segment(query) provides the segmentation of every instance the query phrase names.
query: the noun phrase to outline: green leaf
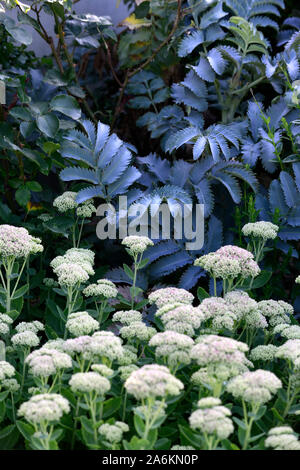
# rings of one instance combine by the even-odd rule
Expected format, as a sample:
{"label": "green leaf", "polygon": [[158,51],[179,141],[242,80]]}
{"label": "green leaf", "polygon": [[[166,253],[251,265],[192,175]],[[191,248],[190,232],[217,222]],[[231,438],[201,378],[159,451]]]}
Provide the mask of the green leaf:
{"label": "green leaf", "polygon": [[15,196],[16,200],[20,206],[25,207],[30,200],[30,198],[31,194],[29,189],[24,186],[22,186],[16,191]]}
{"label": "green leaf", "polygon": [[34,192],[40,192],[42,191],[42,187],[38,182],[34,181],[28,181],[30,182],[26,182],[26,187],[30,190]]}
{"label": "green leaf", "polygon": [[208,293],[207,294],[206,290],[201,287],[198,287],[197,291],[197,295],[200,302],[202,302],[205,298],[209,298],[210,297]]}
{"label": "green leaf", "polygon": [[134,425],[136,430],[140,437],[143,437],[145,430],[145,424],[141,417],[136,414],[134,414]]}
{"label": "green leaf", "polygon": [[13,298],[14,300],[24,296],[28,290],[29,288],[29,284],[26,284],[24,285],[15,291]]}
{"label": "green leaf", "polygon": [[133,280],[134,276],[134,274],[130,267],[128,265],[124,264],[123,263],[123,268],[127,276],[132,280]]}
{"label": "green leaf", "polygon": [[17,106],[13,108],[12,108],[9,114],[16,119],[20,119],[24,121],[32,121],[32,116],[28,110],[27,108],[19,107],[21,106]]}
{"label": "green leaf", "polygon": [[22,44],[26,45],[30,45],[32,42],[32,35],[24,25],[15,23],[12,19],[8,18],[6,18],[5,22],[4,20],[4,25],[6,29],[11,35],[14,39]]}
{"label": "green leaf", "polygon": [[81,116],[81,111],[79,106],[75,98],[72,97],[67,95],[57,95],[51,100],[50,105],[50,106],[52,110],[58,111],[75,120],[78,120]]}
{"label": "green leaf", "polygon": [[7,426],[0,431],[0,450],[9,450],[14,448],[18,440],[20,435],[16,425],[11,424]]}
{"label": "green leaf", "polygon": [[103,419],[105,419],[112,415],[117,411],[118,411],[122,403],[122,398],[120,397],[114,397],[116,398],[111,398],[107,400],[103,403]]}
{"label": "green leaf", "polygon": [[123,445],[125,450],[151,450],[151,445],[149,441],[145,439],[140,439],[136,436],[133,436],[130,442],[123,440]]}
{"label": "green leaf", "polygon": [[32,436],[33,435],[35,431],[33,427],[29,424],[22,421],[17,420],[16,423],[18,428],[20,432],[27,441],[30,441]]}
{"label": "green leaf", "polygon": [[37,126],[42,133],[49,137],[54,138],[56,134],[59,129],[59,121],[57,117],[53,114],[49,114],[38,116],[36,120]]}
{"label": "green leaf", "polygon": [[187,426],[179,425],[180,434],[183,445],[191,445],[197,449],[197,448],[201,448],[202,444],[202,440],[200,436],[193,432],[191,428]]}
{"label": "green leaf", "polygon": [[251,284],[251,279],[247,279],[240,287],[240,289],[247,290],[245,291],[263,287],[270,279],[272,275],[271,271],[262,270],[260,274],[253,280],[252,285]]}

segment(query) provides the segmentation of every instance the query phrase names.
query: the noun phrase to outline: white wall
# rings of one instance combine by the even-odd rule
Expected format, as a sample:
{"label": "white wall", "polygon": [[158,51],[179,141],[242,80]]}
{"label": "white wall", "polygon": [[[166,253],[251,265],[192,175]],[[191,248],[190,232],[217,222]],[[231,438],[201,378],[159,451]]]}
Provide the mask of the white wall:
{"label": "white wall", "polygon": [[[81,0],[74,5],[74,10],[78,13],[89,13],[101,16],[110,16],[114,25],[116,25],[128,16],[128,11],[126,6],[121,1],[119,7],[117,7],[117,0]],[[44,43],[44,42],[36,32],[31,28],[33,39],[32,45],[28,47],[34,50],[38,56],[48,55],[50,50],[48,45]],[[48,32],[53,31],[53,23],[49,15],[42,14],[41,17],[43,24],[45,25]],[[9,15],[16,19],[16,13],[12,10]]]}

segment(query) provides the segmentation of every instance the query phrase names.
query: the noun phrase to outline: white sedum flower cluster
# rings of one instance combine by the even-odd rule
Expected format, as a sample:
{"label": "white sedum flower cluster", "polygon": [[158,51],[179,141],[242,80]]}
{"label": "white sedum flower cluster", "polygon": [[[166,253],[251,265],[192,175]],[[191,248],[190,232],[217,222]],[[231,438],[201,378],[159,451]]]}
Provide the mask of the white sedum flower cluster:
{"label": "white sedum flower cluster", "polygon": [[246,372],[243,374],[235,377],[230,380],[227,386],[227,391],[237,398],[244,400],[253,404],[263,404],[269,401],[272,397],[282,386],[281,380],[274,374],[272,372],[260,369],[258,369],[252,372]]}
{"label": "white sedum flower cluster", "polygon": [[71,378],[69,382],[71,389],[74,393],[84,394],[88,393],[95,393],[101,395],[105,395],[109,391],[111,386],[109,380],[105,377],[96,372],[81,372],[74,374]]}
{"label": "white sedum flower cluster", "polygon": [[300,340],[300,326],[296,325],[289,325],[285,323],[284,324],[280,324],[276,325],[273,331],[274,334],[280,333],[281,336],[287,339],[296,339]]}
{"label": "white sedum flower cluster", "polygon": [[147,326],[144,322],[140,321],[134,321],[129,324],[129,325],[121,327],[120,330],[120,334],[123,339],[132,340],[136,339],[137,340],[144,342],[148,342],[157,332],[155,328]]}
{"label": "white sedum flower cluster", "polygon": [[213,387],[218,384],[221,384],[228,379],[248,370],[253,364],[246,358],[245,354],[248,350],[248,346],[244,343],[235,340],[230,338],[213,335],[203,335],[196,339],[196,344],[192,349],[190,355],[191,359],[195,360],[202,368],[193,374],[191,379],[197,386],[205,384]]}
{"label": "white sedum flower cluster", "polygon": [[154,364],[150,365],[146,365],[133,372],[125,382],[125,387],[128,393],[134,396],[138,400],[142,400],[148,398],[155,398],[160,397],[164,398],[170,395],[178,395],[184,387],[181,381],[176,378],[172,375],[167,367]]}
{"label": "white sedum flower cluster", "polygon": [[156,304],[157,307],[160,308],[167,304],[172,304],[176,303],[183,304],[192,304],[194,297],[191,293],[184,289],[172,287],[168,287],[166,288],[162,288],[155,291],[151,293],[148,297],[150,304]]}
{"label": "white sedum flower cluster", "polygon": [[89,334],[99,329],[99,322],[94,319],[88,312],[84,311],[80,312],[77,312],[69,314],[66,324],[66,328],[72,335],[76,337]]}
{"label": "white sedum flower cluster", "polygon": [[95,207],[93,199],[90,199],[80,204],[77,208],[76,212],[78,217],[84,218],[88,218],[92,217],[93,214],[96,213],[96,207]]}
{"label": "white sedum flower cluster", "polygon": [[56,207],[59,212],[64,213],[76,209],[76,213],[78,217],[84,218],[88,218],[92,216],[96,212],[96,208],[94,205],[93,199],[90,199],[80,204],[79,205],[76,201],[77,192],[67,191],[61,195],[56,198],[53,203],[53,206]]}
{"label": "white sedum flower cluster", "polygon": [[39,377],[48,377],[55,374],[59,371],[72,367],[72,361],[71,357],[67,354],[59,351],[55,349],[49,349],[44,346],[38,350],[34,351],[28,355],[25,361],[29,366],[29,369],[32,375]]}
{"label": "white sedum flower cluster", "polygon": [[129,325],[132,323],[137,322],[141,322],[142,320],[142,315],[139,311],[133,310],[128,310],[126,311],[119,311],[114,314],[112,318],[113,323],[114,322],[119,322],[125,325]]}
{"label": "white sedum flower cluster", "polygon": [[37,334],[40,331],[44,331],[45,327],[44,326],[41,322],[34,320],[36,321],[28,322],[20,322],[15,328],[18,333],[24,332],[26,331],[30,331]]}
{"label": "white sedum flower cluster", "polygon": [[270,299],[269,300],[265,300],[258,302],[257,306],[262,315],[266,318],[270,326],[274,327],[279,324],[284,323],[289,324],[291,321],[289,316],[293,315],[294,310],[292,306],[286,302],[282,301],[277,301]]}
{"label": "white sedum flower cluster", "polygon": [[25,418],[29,422],[33,424],[41,424],[45,422],[50,423],[56,422],[60,420],[64,413],[69,413],[70,409],[69,403],[67,399],[58,394],[51,394],[47,393],[45,394],[40,394],[32,396],[29,401],[26,402],[21,405],[18,411],[18,415]]}
{"label": "white sedum flower cluster", "polygon": [[226,245],[216,251],[203,256],[196,260],[194,264],[196,266],[200,266],[207,270],[213,278],[234,279],[240,276],[242,278],[255,277],[260,273],[260,269],[258,265],[254,260],[254,257],[252,253],[239,247],[231,245]]}
{"label": "white sedum flower cluster", "polygon": [[126,246],[128,249],[131,255],[134,257],[142,253],[147,250],[147,248],[154,245],[154,244],[151,239],[145,236],[126,236],[122,241],[122,245]]}
{"label": "white sedum flower cluster", "polygon": [[259,222],[245,224],[242,228],[242,233],[246,236],[251,236],[257,238],[262,238],[265,242],[265,240],[272,239],[272,240],[276,238],[279,228],[278,226],[270,222],[263,221],[259,221]]}
{"label": "white sedum flower cluster", "polygon": [[15,369],[11,364],[6,361],[0,361],[0,380],[1,382],[6,379],[9,379],[15,375]]}
{"label": "white sedum flower cluster", "polygon": [[9,258],[27,258],[31,254],[35,254],[43,251],[43,247],[39,238],[34,237],[30,235],[27,229],[4,224],[5,225],[0,225],[0,258],[3,258],[5,260]]}
{"label": "white sedum flower cluster", "polygon": [[268,436],[265,442],[265,447],[270,447],[276,450],[293,451],[300,450],[300,443],[292,428],[289,426],[280,426],[269,429]]}
{"label": "white sedum flower cluster", "polygon": [[237,320],[237,316],[230,308],[225,300],[221,298],[217,297],[211,297],[203,300],[200,305],[199,309],[202,313],[206,321],[207,320],[211,320],[211,325],[213,329],[220,330],[224,329],[233,330],[235,326]]}
{"label": "white sedum flower cluster", "polygon": [[121,442],[123,437],[123,434],[129,431],[129,427],[126,423],[119,421],[117,421],[113,424],[105,423],[100,426],[98,430],[99,433],[102,439],[109,442],[111,444],[116,444]]}
{"label": "white sedum flower cluster", "polygon": [[9,334],[10,330],[10,326],[13,322],[13,320],[9,315],[0,313],[0,335],[1,335],[5,336]]}
{"label": "white sedum flower cluster", "polygon": [[189,418],[189,422],[192,429],[198,430],[207,435],[215,435],[219,439],[226,439],[234,430],[232,420],[230,419],[231,413],[229,409],[221,405],[221,400],[213,397],[207,397],[199,400],[197,405],[199,409],[193,412]]}
{"label": "white sedum flower cluster", "polygon": [[50,264],[54,272],[58,277],[58,283],[63,286],[71,287],[86,282],[89,278],[89,276],[94,274],[93,263],[94,265],[94,253],[90,250],[77,248],[73,248],[66,251],[66,253],[62,256],[58,256],[52,260]]}
{"label": "white sedum flower cluster", "polygon": [[275,357],[284,359],[291,362],[292,363],[295,370],[299,372],[300,370],[300,339],[290,339],[285,343],[277,348],[277,353],[276,351]]}
{"label": "white sedum flower cluster", "polygon": [[101,279],[97,281],[97,284],[91,284],[86,287],[83,291],[83,294],[87,297],[101,297],[105,299],[115,298],[118,294],[118,290],[114,283],[107,279]]}
{"label": "white sedum flower cluster", "polygon": [[78,205],[76,201],[77,192],[67,191],[61,195],[55,198],[53,202],[53,206],[58,209],[58,211],[62,213],[67,212],[67,211],[76,209]]}
{"label": "white sedum flower cluster", "polygon": [[189,336],[178,333],[174,331],[166,331],[162,333],[158,333],[153,336],[149,342],[149,346],[155,347],[155,352],[156,358],[163,358],[169,366],[173,366],[179,364],[189,364],[191,360],[190,357],[190,351],[194,344],[194,342]]}
{"label": "white sedum flower cluster", "polygon": [[203,314],[200,309],[193,306],[189,304],[176,303],[174,304],[167,304],[158,309],[156,313],[156,317],[160,318],[164,326],[164,329],[179,332],[177,333],[185,334],[191,337],[195,335],[195,330],[197,330],[205,319]]}
{"label": "white sedum flower cluster", "polygon": [[36,333],[27,330],[19,333],[17,333],[11,337],[11,341],[13,346],[16,348],[21,347],[30,348],[35,347],[39,345],[40,340]]}
{"label": "white sedum flower cluster", "polygon": [[256,347],[251,351],[250,355],[250,359],[253,361],[260,361],[258,360],[266,361],[270,361],[274,360],[277,349],[277,346],[271,344],[269,345],[260,345]]}

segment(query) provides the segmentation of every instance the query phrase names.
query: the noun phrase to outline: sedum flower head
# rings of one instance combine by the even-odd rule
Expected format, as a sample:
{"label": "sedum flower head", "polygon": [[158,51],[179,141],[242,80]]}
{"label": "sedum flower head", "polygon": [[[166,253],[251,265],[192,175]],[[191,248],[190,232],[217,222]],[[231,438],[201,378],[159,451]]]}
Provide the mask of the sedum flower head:
{"label": "sedum flower head", "polygon": [[26,402],[21,405],[18,411],[18,415],[25,418],[29,422],[33,424],[41,424],[45,422],[52,423],[60,420],[64,413],[69,413],[70,409],[69,403],[67,399],[58,394],[45,393],[32,396],[29,401]]}
{"label": "sedum flower head", "polygon": [[91,284],[86,287],[83,291],[83,294],[87,297],[93,297],[91,296],[106,298],[104,299],[114,298],[116,297],[118,293],[118,289],[116,288],[115,284],[107,279],[101,279],[97,281],[97,284]]}
{"label": "sedum flower head", "polygon": [[111,361],[118,360],[122,357],[124,353],[121,339],[111,332],[107,331],[101,331],[94,333],[89,344],[87,348],[87,359],[90,355],[91,358],[98,357],[104,357]]}
{"label": "sedum flower head", "polygon": [[268,433],[268,437],[265,441],[265,447],[270,447],[276,450],[300,450],[300,443],[297,437],[290,426],[279,426],[270,429]]}
{"label": "sedum flower head", "polygon": [[85,269],[77,264],[69,262],[64,262],[57,267],[54,271],[58,277],[58,283],[62,286],[73,287],[78,284],[84,283],[89,279],[89,275]]}
{"label": "sedum flower head", "polygon": [[41,240],[30,235],[27,229],[4,224],[5,225],[0,225],[0,258],[6,259],[11,257],[14,258],[26,258],[31,254],[35,254],[44,250],[41,244]]}
{"label": "sedum flower head", "polygon": [[44,331],[45,327],[44,326],[41,322],[37,321],[33,321],[31,322],[20,322],[15,328],[18,333],[29,331],[36,333],[37,333],[40,331]]}
{"label": "sedum flower head", "polygon": [[57,208],[59,212],[63,213],[73,209],[76,209],[78,205],[76,201],[77,192],[67,191],[61,195],[55,198],[53,202],[53,206]]}
{"label": "sedum flower head", "polygon": [[203,314],[205,320],[211,319],[213,328],[219,330],[225,328],[229,330],[233,330],[236,322],[237,318],[236,314],[232,311],[224,299],[217,297],[211,297],[203,300],[199,307],[200,310]]}
{"label": "sedum flower head", "polygon": [[152,337],[157,332],[155,328],[151,327],[148,327],[144,322],[140,321],[134,321],[127,326],[123,326],[120,330],[120,334],[124,340],[125,339],[130,340],[135,339],[139,340],[143,342],[148,342]]}
{"label": "sedum flower head", "polygon": [[188,336],[178,333],[174,331],[166,331],[162,333],[158,333],[153,336],[149,342],[149,346],[155,347],[155,354],[157,358],[162,358],[167,361],[168,365],[185,364],[190,364],[190,351],[195,342]]}
{"label": "sedum flower head", "polygon": [[272,397],[282,386],[281,380],[277,378],[276,375],[269,371],[259,369],[250,373],[249,371],[241,375],[235,377],[230,380],[227,386],[227,391],[237,398],[243,399],[247,402],[258,404],[263,404],[269,401]]}
{"label": "sedum flower head", "polygon": [[281,336],[288,339],[296,339],[300,340],[300,326],[296,325],[289,325],[285,323],[284,324],[280,324],[276,325],[273,331],[274,334],[280,333]]}
{"label": "sedum flower head", "polygon": [[47,377],[55,374],[60,370],[72,367],[72,361],[69,355],[63,352],[53,349],[43,347],[40,349],[34,351],[28,355],[25,361],[29,366],[29,369],[32,375],[42,377]]}
{"label": "sedum flower head", "polygon": [[96,372],[105,377],[112,377],[114,373],[113,369],[110,368],[103,364],[93,364],[91,367],[92,370]]}
{"label": "sedum flower head", "polygon": [[269,344],[271,345],[260,345],[256,347],[251,351],[250,355],[250,359],[254,361],[262,360],[263,361],[270,361],[274,360],[277,349],[277,346],[273,345]]}
{"label": "sedum flower head", "polygon": [[149,398],[165,397],[169,395],[178,395],[184,387],[181,381],[176,378],[172,375],[167,367],[154,364],[150,365],[146,365],[137,370],[132,373],[125,383],[125,387],[128,393],[133,395],[138,400]]}
{"label": "sedum flower head", "polygon": [[2,322],[0,319],[0,335],[4,336],[8,335],[10,330],[9,326],[6,322]]}
{"label": "sedum flower head", "polygon": [[95,212],[96,214],[96,206],[95,208],[93,199],[89,199],[78,206],[76,212],[78,217],[86,218],[90,218]]}
{"label": "sedum flower head", "polygon": [[246,319],[257,306],[257,302],[253,299],[249,297],[247,293],[239,290],[235,290],[227,293],[224,298],[224,299],[230,310],[234,312],[238,320]]}
{"label": "sedum flower head", "polygon": [[276,351],[275,357],[284,359],[292,362],[293,365],[296,371],[300,371],[300,339],[290,339],[285,343],[277,348],[277,353]]}
{"label": "sedum flower head", "polygon": [[56,281],[52,278],[44,278],[43,280],[43,284],[47,287],[58,287],[59,285],[57,281]]}
{"label": "sedum flower head", "polygon": [[195,330],[199,328],[201,324],[205,319],[203,314],[200,309],[187,304],[174,303],[176,304],[167,304],[162,307],[157,311],[155,315],[160,318],[164,326],[165,330],[169,330],[173,331],[190,336],[195,336]]}
{"label": "sedum flower head", "polygon": [[129,427],[126,423],[117,421],[113,424],[105,423],[100,426],[98,430],[99,433],[102,438],[112,444],[115,444],[120,443],[123,437],[123,433],[125,433],[129,431]]}
{"label": "sedum flower head", "polygon": [[15,369],[11,364],[6,361],[0,361],[0,380],[1,382],[6,379],[9,378],[13,377],[15,374]]}
{"label": "sedum flower head", "polygon": [[58,338],[53,340],[49,340],[43,345],[42,349],[46,348],[47,349],[55,349],[61,352],[64,352],[64,348],[65,342],[66,341],[61,338]]}
{"label": "sedum flower head", "polygon": [[139,367],[134,364],[130,364],[128,365],[121,366],[118,368],[118,372],[119,370],[121,380],[124,382],[128,379],[132,372],[133,372],[139,369]]}
{"label": "sedum flower head", "polygon": [[76,355],[78,355],[86,353],[89,351],[89,347],[93,339],[89,336],[81,336],[73,339],[69,339],[64,342],[63,347],[64,351],[71,355],[71,356]]}
{"label": "sedum flower head", "polygon": [[198,365],[205,367],[210,364],[218,364],[244,366],[251,366],[252,364],[247,359],[245,355],[249,348],[246,344],[230,338],[213,335],[201,335],[196,341],[197,344],[191,349],[190,357],[196,361]]}
{"label": "sedum flower head", "polygon": [[126,236],[122,241],[122,245],[126,246],[132,256],[137,256],[135,255],[141,254],[149,247],[154,245],[153,241],[152,240],[145,236]]}
{"label": "sedum flower head", "polygon": [[226,245],[216,251],[203,256],[196,260],[194,264],[202,267],[209,272],[212,277],[226,279],[233,279],[239,276],[243,278],[256,277],[260,272],[260,268],[254,260],[254,257],[252,253],[239,247],[231,245]]}
{"label": "sedum flower head", "polygon": [[16,379],[12,378],[8,378],[10,379],[5,379],[1,382],[1,386],[3,387],[10,392],[13,393],[17,392],[20,388],[20,386]]}
{"label": "sedum flower head", "polygon": [[68,259],[75,261],[84,261],[89,263],[94,266],[95,255],[93,251],[88,249],[80,248],[71,248],[66,251],[66,252],[64,256]]}
{"label": "sedum flower head", "polygon": [[110,389],[110,384],[109,380],[105,377],[96,372],[81,372],[73,375],[69,382],[71,389],[74,393],[96,393],[100,395],[105,395]]}
{"label": "sedum flower head", "polygon": [[114,314],[112,318],[112,321],[116,322],[120,322],[124,324],[125,325],[129,325],[134,322],[141,322],[142,320],[142,314],[139,312],[135,310],[129,310],[125,311],[119,311]]}
{"label": "sedum flower head", "polygon": [[10,316],[6,314],[0,313],[0,321],[7,324],[7,325],[11,325],[13,324],[13,320]]}
{"label": "sedum flower head", "polygon": [[14,347],[35,347],[39,345],[40,340],[36,334],[32,331],[24,331],[14,335],[11,337],[11,341]]}
{"label": "sedum flower head", "polygon": [[138,359],[137,355],[138,351],[134,346],[128,344],[123,346],[123,354],[119,359],[118,357],[118,362],[121,366],[125,366],[130,365],[136,363]]}
{"label": "sedum flower head", "polygon": [[273,327],[281,323],[291,323],[289,316],[293,315],[294,311],[292,306],[286,302],[282,301],[277,301],[270,299],[269,300],[265,300],[258,302],[257,306],[262,315],[267,318],[269,325]]}
{"label": "sedum flower head", "polygon": [[274,239],[278,236],[277,235],[279,228],[278,226],[270,222],[263,221],[259,221],[259,222],[245,224],[242,228],[242,233],[246,236],[252,236],[256,238],[262,238],[263,240]]}
{"label": "sedum flower head", "polygon": [[66,328],[72,335],[76,337],[89,334],[100,328],[99,327],[99,322],[97,321],[90,315],[85,311],[81,311],[83,312],[79,312],[71,313],[68,317],[66,324]]}
{"label": "sedum flower head", "polygon": [[217,398],[209,397],[199,400],[197,405],[199,409],[198,409],[191,414],[189,421],[191,428],[202,432],[209,435],[214,435],[221,439],[226,439],[234,430],[232,420],[230,419],[231,413],[229,409],[221,405],[221,400]]}
{"label": "sedum flower head", "polygon": [[160,308],[167,304],[172,304],[176,303],[183,304],[192,304],[194,297],[191,293],[184,289],[173,287],[168,287],[166,288],[159,289],[151,293],[148,297],[150,304],[156,304],[157,307]]}

